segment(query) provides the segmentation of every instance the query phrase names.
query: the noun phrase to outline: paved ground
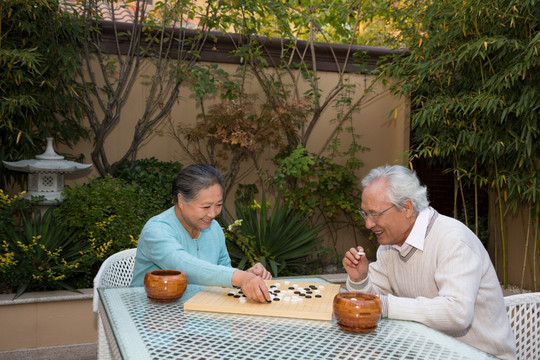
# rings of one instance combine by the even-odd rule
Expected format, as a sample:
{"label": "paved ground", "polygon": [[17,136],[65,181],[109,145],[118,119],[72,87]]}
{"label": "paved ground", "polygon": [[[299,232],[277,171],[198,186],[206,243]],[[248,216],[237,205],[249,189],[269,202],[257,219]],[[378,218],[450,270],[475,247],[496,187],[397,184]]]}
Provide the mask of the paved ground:
{"label": "paved ground", "polygon": [[0,360],[97,360],[97,343],[91,343],[87,344],[83,344],[64,346],[57,346],[44,348],[30,349],[24,349],[13,351],[0,351]]}

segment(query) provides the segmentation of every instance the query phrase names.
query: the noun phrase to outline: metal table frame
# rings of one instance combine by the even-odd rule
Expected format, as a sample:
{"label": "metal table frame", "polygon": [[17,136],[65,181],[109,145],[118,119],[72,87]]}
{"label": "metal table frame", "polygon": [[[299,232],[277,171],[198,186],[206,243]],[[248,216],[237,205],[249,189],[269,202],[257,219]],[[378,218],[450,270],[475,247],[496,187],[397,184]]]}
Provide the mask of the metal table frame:
{"label": "metal table frame", "polygon": [[[381,319],[377,329],[369,333],[353,333],[342,330],[334,321],[325,321],[190,311],[184,312],[183,303],[203,288],[190,284],[180,301],[169,303],[154,303],[147,299],[144,288],[120,288],[98,289],[100,299],[98,312],[102,320],[105,339],[97,340],[108,348],[100,352],[100,358],[129,359],[236,359],[240,360],[261,359],[425,359],[494,359],[494,357],[442,333],[416,322]],[[326,280],[312,278],[307,281],[322,283]]]}

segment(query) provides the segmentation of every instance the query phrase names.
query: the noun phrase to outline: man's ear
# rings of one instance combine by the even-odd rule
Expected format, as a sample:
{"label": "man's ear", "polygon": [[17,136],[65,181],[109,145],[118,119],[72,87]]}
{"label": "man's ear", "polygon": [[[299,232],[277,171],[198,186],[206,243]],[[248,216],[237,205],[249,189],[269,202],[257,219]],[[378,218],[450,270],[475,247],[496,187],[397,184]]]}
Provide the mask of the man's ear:
{"label": "man's ear", "polygon": [[414,208],[411,200],[410,199],[406,199],[402,206],[402,209],[404,209],[407,218],[411,218],[414,214]]}

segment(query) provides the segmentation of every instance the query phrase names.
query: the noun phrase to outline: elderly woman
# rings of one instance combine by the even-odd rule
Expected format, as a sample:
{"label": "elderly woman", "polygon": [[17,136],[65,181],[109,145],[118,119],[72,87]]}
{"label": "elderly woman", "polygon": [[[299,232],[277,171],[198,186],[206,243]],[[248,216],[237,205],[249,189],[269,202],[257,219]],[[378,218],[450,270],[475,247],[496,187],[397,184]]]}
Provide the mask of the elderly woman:
{"label": "elderly woman", "polygon": [[131,286],[143,286],[144,277],[147,272],[157,269],[175,269],[183,271],[187,275],[189,283],[207,286],[240,287],[248,298],[261,302],[270,301],[268,290],[264,281],[271,279],[271,274],[259,263],[245,271],[231,267],[231,262],[226,246],[223,230],[215,219],[222,211],[223,203],[224,180],[219,172],[213,167],[203,164],[195,164],[181,170],[173,184],[172,193],[175,205],[162,213],[151,218],[145,225],[139,237],[133,277]]}
{"label": "elderly woman", "polygon": [[440,214],[428,204],[426,187],[421,186],[414,172],[404,167],[387,165],[372,170],[361,182],[364,187],[360,212],[364,219],[366,227],[374,233],[380,245],[377,251],[377,261],[369,263],[362,247],[352,248],[344,255],[343,264],[348,274],[347,289],[378,294],[383,305],[383,317],[395,319],[416,321],[453,336],[462,341],[503,359],[515,359],[515,343],[507,316],[501,288],[495,271],[488,254],[477,236],[458,220]]}

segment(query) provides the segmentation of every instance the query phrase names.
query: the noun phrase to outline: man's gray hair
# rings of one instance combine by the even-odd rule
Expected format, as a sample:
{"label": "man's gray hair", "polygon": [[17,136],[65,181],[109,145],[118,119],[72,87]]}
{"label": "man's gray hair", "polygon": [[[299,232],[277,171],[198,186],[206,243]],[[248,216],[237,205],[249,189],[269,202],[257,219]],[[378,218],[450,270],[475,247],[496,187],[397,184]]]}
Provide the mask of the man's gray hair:
{"label": "man's gray hair", "polygon": [[362,186],[365,188],[374,181],[380,179],[386,179],[388,183],[387,193],[389,201],[400,210],[406,200],[410,199],[413,205],[413,209],[417,212],[426,209],[429,205],[426,186],[421,185],[419,180],[415,172],[403,166],[397,165],[391,166],[385,165],[371,170],[362,180]]}

